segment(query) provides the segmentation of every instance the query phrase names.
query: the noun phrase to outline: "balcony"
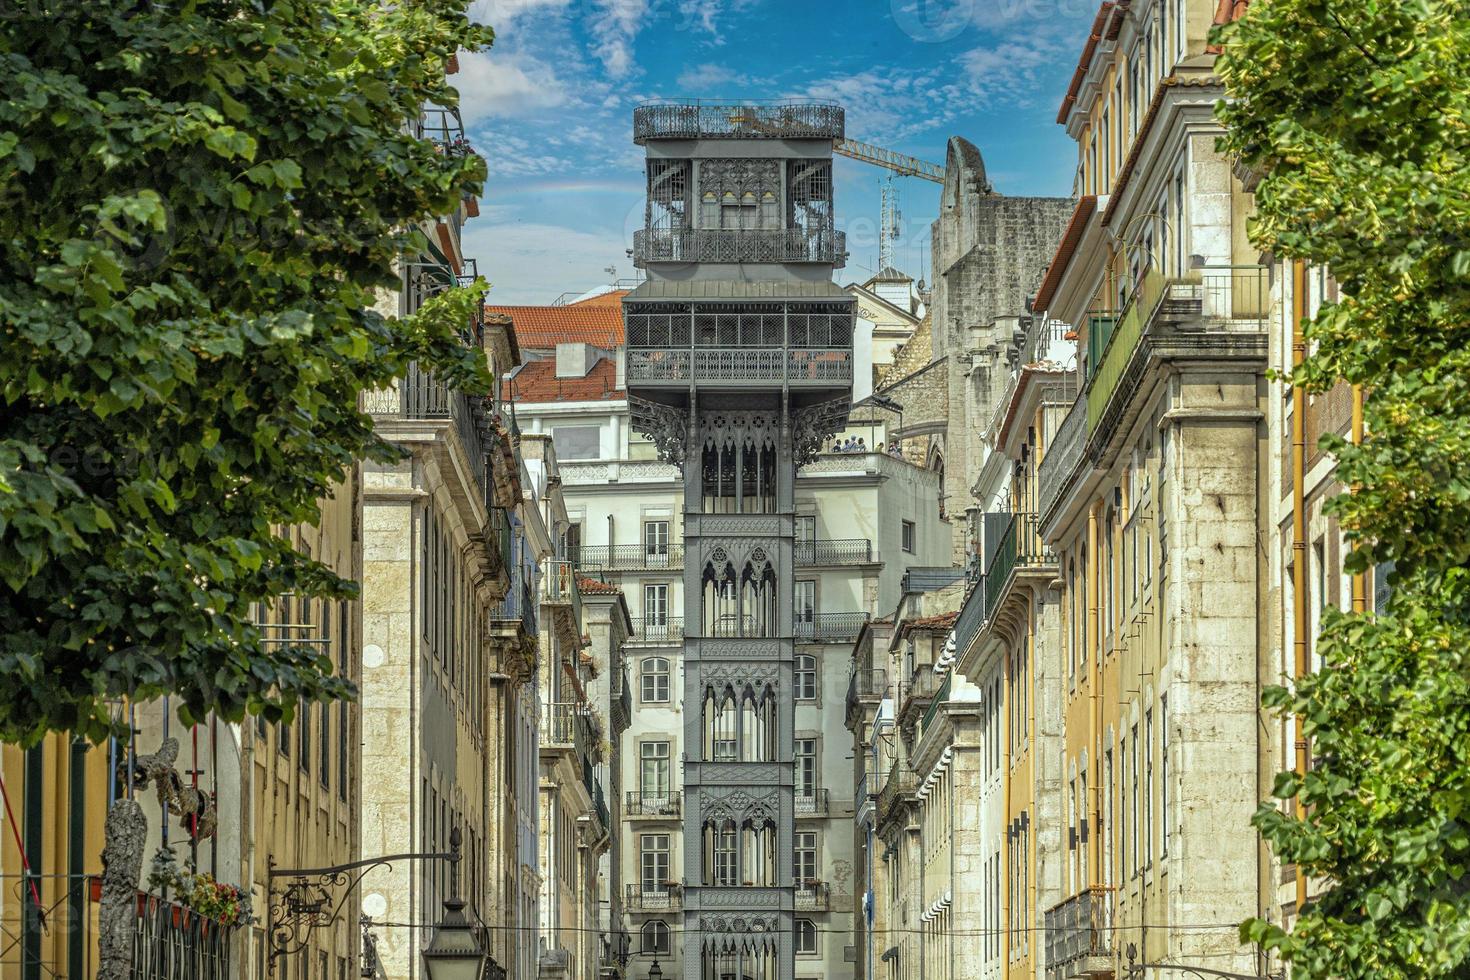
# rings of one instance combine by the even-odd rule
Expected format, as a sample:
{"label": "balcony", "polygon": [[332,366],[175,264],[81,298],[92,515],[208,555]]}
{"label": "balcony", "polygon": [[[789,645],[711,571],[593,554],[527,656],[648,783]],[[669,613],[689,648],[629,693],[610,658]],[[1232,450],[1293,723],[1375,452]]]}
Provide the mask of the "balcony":
{"label": "balcony", "polygon": [[789,101],[754,101],[742,104],[712,104],[695,101],[674,103],[647,103],[634,109],[634,143],[642,145],[647,139],[759,138],[818,139],[837,141],[844,137],[844,113],[841,107],[832,103]]}
{"label": "balcony", "polygon": [[606,571],[619,571],[661,569],[679,570],[683,567],[684,553],[683,544],[639,544],[607,545],[583,545],[576,548],[572,558],[577,570],[586,573]]}
{"label": "balcony", "polygon": [[676,791],[658,794],[629,791],[625,795],[624,815],[628,817],[659,818],[679,818],[682,813],[682,793]]}
{"label": "balcony", "polygon": [[633,617],[632,622],[633,630],[628,642],[636,645],[659,646],[677,646],[683,642],[683,624],[682,617]]}
{"label": "balcony", "polygon": [[1121,385],[1135,353],[1161,316],[1173,320],[1203,321],[1216,334],[1243,329],[1254,331],[1262,327],[1269,308],[1268,285],[1264,267],[1243,267],[1198,269],[1187,277],[1170,278],[1155,270],[1146,273],[1121,311],[1115,316],[1109,311],[1090,315],[1088,325],[1087,429],[1089,437],[1098,430],[1120,385],[1130,392],[1132,385]]}
{"label": "balcony", "polygon": [[1111,974],[1114,970],[1111,922],[1111,897],[1104,887],[1092,887],[1045,912],[1046,980],[1067,980],[1071,978]]}
{"label": "balcony", "polygon": [[683,903],[683,886],[676,883],[666,883],[658,885],[646,885],[630,884],[626,886],[624,907],[627,912],[663,912],[680,910]]}
{"label": "balcony", "polygon": [[922,718],[919,728],[920,737],[929,730],[938,714],[939,708],[949,700],[954,673],[950,672],[944,675],[943,681],[930,700]]}
{"label": "balcony", "polygon": [[891,817],[899,805],[913,800],[917,785],[917,777],[901,759],[896,759],[890,769],[877,798],[877,822],[881,824]]}
{"label": "balcony", "polygon": [[826,612],[811,614],[807,617],[798,620],[794,625],[794,634],[797,641],[805,643],[850,643],[855,641],[870,616],[865,612]]}
{"label": "balcony", "polygon": [[611,680],[612,709],[611,714],[615,733],[625,730],[631,723],[631,691],[626,662],[616,668]]}
{"label": "balcony", "polygon": [[411,364],[404,377],[395,380],[392,386],[365,393],[364,410],[376,420],[431,421],[448,420],[458,435],[470,473],[485,507],[492,507],[494,490],[489,459],[490,448],[493,443],[492,427],[481,397],[468,395],[443,383],[415,364]]}
{"label": "balcony", "polygon": [[1082,458],[1087,432],[1086,424],[1087,414],[1086,402],[1080,399],[1075,402],[1053,437],[1037,469],[1038,496],[1037,509],[1039,518],[1046,520],[1063,496]]}
{"label": "balcony", "polygon": [[522,576],[522,570],[518,568],[513,570],[515,579],[505,598],[494,607],[492,619],[503,622],[518,623],[528,636],[534,638],[538,632],[537,603],[532,600],[531,583]]}
{"label": "balcony", "polygon": [[196,980],[222,980],[235,975],[231,953],[239,954],[233,947],[238,926],[223,926],[183,906],[140,892],[134,924],[133,956],[131,977],[141,980],[161,980],[165,978],[186,977]]}
{"label": "balcony", "polygon": [[852,565],[873,563],[872,545],[869,539],[816,539],[812,540],[797,540],[794,544],[794,560],[797,567]]}
{"label": "balcony", "polygon": [[888,695],[890,689],[887,670],[883,668],[855,668],[850,674],[849,698],[856,699],[877,701]]}
{"label": "balcony", "polygon": [[984,605],[987,615],[993,615],[1013,572],[1019,569],[1047,566],[1055,563],[1055,556],[1043,543],[1039,533],[1039,524],[1036,514],[1010,514],[983,579]]}
{"label": "balcony", "polygon": [[633,240],[633,260],[635,267],[643,268],[649,263],[671,262],[690,263],[822,263],[839,268],[845,265],[846,251],[845,233],[826,229],[810,232],[799,228],[763,229],[674,228],[668,229],[635,230]]}
{"label": "balcony", "polygon": [[797,885],[795,889],[794,902],[795,911],[827,911],[830,906],[830,885],[824,882],[812,882]]}
{"label": "balcony", "polygon": [[850,349],[801,349],[785,350],[780,348],[750,349],[636,349],[630,347],[627,352],[627,380],[629,384],[671,384],[684,386],[695,380],[708,384],[726,384],[734,388],[754,382],[778,383],[785,381],[795,386],[829,387],[848,384],[852,379],[852,353]]}
{"label": "balcony", "polygon": [[543,750],[575,750],[583,740],[582,719],[579,705],[571,703],[551,703],[542,705],[540,728],[540,745]]}
{"label": "balcony", "polygon": [[825,818],[830,810],[829,790],[822,788],[798,788],[794,802],[795,813],[798,818],[805,817]]}

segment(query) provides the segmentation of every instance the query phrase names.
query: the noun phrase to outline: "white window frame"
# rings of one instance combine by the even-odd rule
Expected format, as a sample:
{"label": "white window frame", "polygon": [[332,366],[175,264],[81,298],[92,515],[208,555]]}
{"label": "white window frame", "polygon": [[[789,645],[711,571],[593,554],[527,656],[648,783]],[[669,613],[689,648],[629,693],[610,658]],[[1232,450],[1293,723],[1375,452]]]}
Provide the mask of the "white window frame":
{"label": "white window frame", "polygon": [[639,670],[640,676],[640,703],[651,704],[665,704],[671,701],[671,683],[672,665],[669,658],[661,656],[648,656],[641,659]]}

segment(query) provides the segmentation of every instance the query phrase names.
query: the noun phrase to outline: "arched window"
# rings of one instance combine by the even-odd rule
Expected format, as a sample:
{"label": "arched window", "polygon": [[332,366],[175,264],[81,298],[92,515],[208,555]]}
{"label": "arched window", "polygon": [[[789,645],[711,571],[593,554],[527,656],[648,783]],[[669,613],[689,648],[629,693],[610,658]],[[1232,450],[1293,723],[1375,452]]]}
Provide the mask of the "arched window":
{"label": "arched window", "polygon": [[642,660],[641,667],[641,702],[646,703],[663,703],[670,701],[670,661],[663,657],[649,657]]}
{"label": "arched window", "polygon": [[645,954],[658,954],[667,955],[671,953],[671,942],[670,929],[663,921],[655,919],[645,922],[641,928],[639,952]]}
{"label": "arched window", "polygon": [[798,655],[795,659],[795,673],[794,678],[795,694],[796,700],[815,700],[817,696],[817,664],[816,657],[812,655]]}

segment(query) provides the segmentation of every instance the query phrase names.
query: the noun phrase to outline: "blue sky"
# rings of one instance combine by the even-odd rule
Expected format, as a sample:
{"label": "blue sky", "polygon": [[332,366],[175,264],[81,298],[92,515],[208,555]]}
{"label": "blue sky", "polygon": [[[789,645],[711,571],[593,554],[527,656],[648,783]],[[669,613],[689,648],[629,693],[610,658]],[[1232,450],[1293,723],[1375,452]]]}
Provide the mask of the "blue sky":
{"label": "blue sky", "polygon": [[[457,83],[470,141],[487,159],[490,173],[479,216],[466,226],[465,243],[500,303],[547,303],[561,293],[589,288],[635,271],[625,253],[642,215],[642,152],[631,141],[632,107],[651,98],[825,98],[845,105],[847,135],[942,164],[947,138],[961,134],[979,146],[996,190],[1009,195],[1069,195],[1076,150],[1054,118],[1096,10],[1096,0],[476,0],[472,14],[498,32],[492,51],[463,57]],[[839,281],[865,279],[876,260],[881,170],[839,157],[836,167],[838,225],[847,231],[851,258]],[[937,212],[939,185],[906,177],[898,181],[905,222],[895,263],[917,278],[928,274],[928,225]]]}

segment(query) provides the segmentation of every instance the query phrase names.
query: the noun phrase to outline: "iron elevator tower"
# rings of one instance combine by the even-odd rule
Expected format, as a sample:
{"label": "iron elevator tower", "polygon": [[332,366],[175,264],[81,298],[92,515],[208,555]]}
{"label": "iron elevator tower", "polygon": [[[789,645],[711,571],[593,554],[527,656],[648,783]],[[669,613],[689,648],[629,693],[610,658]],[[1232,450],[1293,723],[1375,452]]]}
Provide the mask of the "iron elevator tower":
{"label": "iron elevator tower", "polygon": [[831,278],[845,260],[845,237],[834,229],[831,154],[844,135],[841,107],[813,102],[716,105],[696,103],[643,104],[634,112],[634,138],[646,151],[647,200],[644,227],[634,234],[634,261],[649,277],[623,300],[627,350],[626,383],[634,428],[653,439],[661,458],[682,468],[684,492],[683,790],[682,945],[685,980],[792,980],[794,974],[795,650],[800,628],[794,615],[795,471],[847,422],[853,371],[853,301]]}

